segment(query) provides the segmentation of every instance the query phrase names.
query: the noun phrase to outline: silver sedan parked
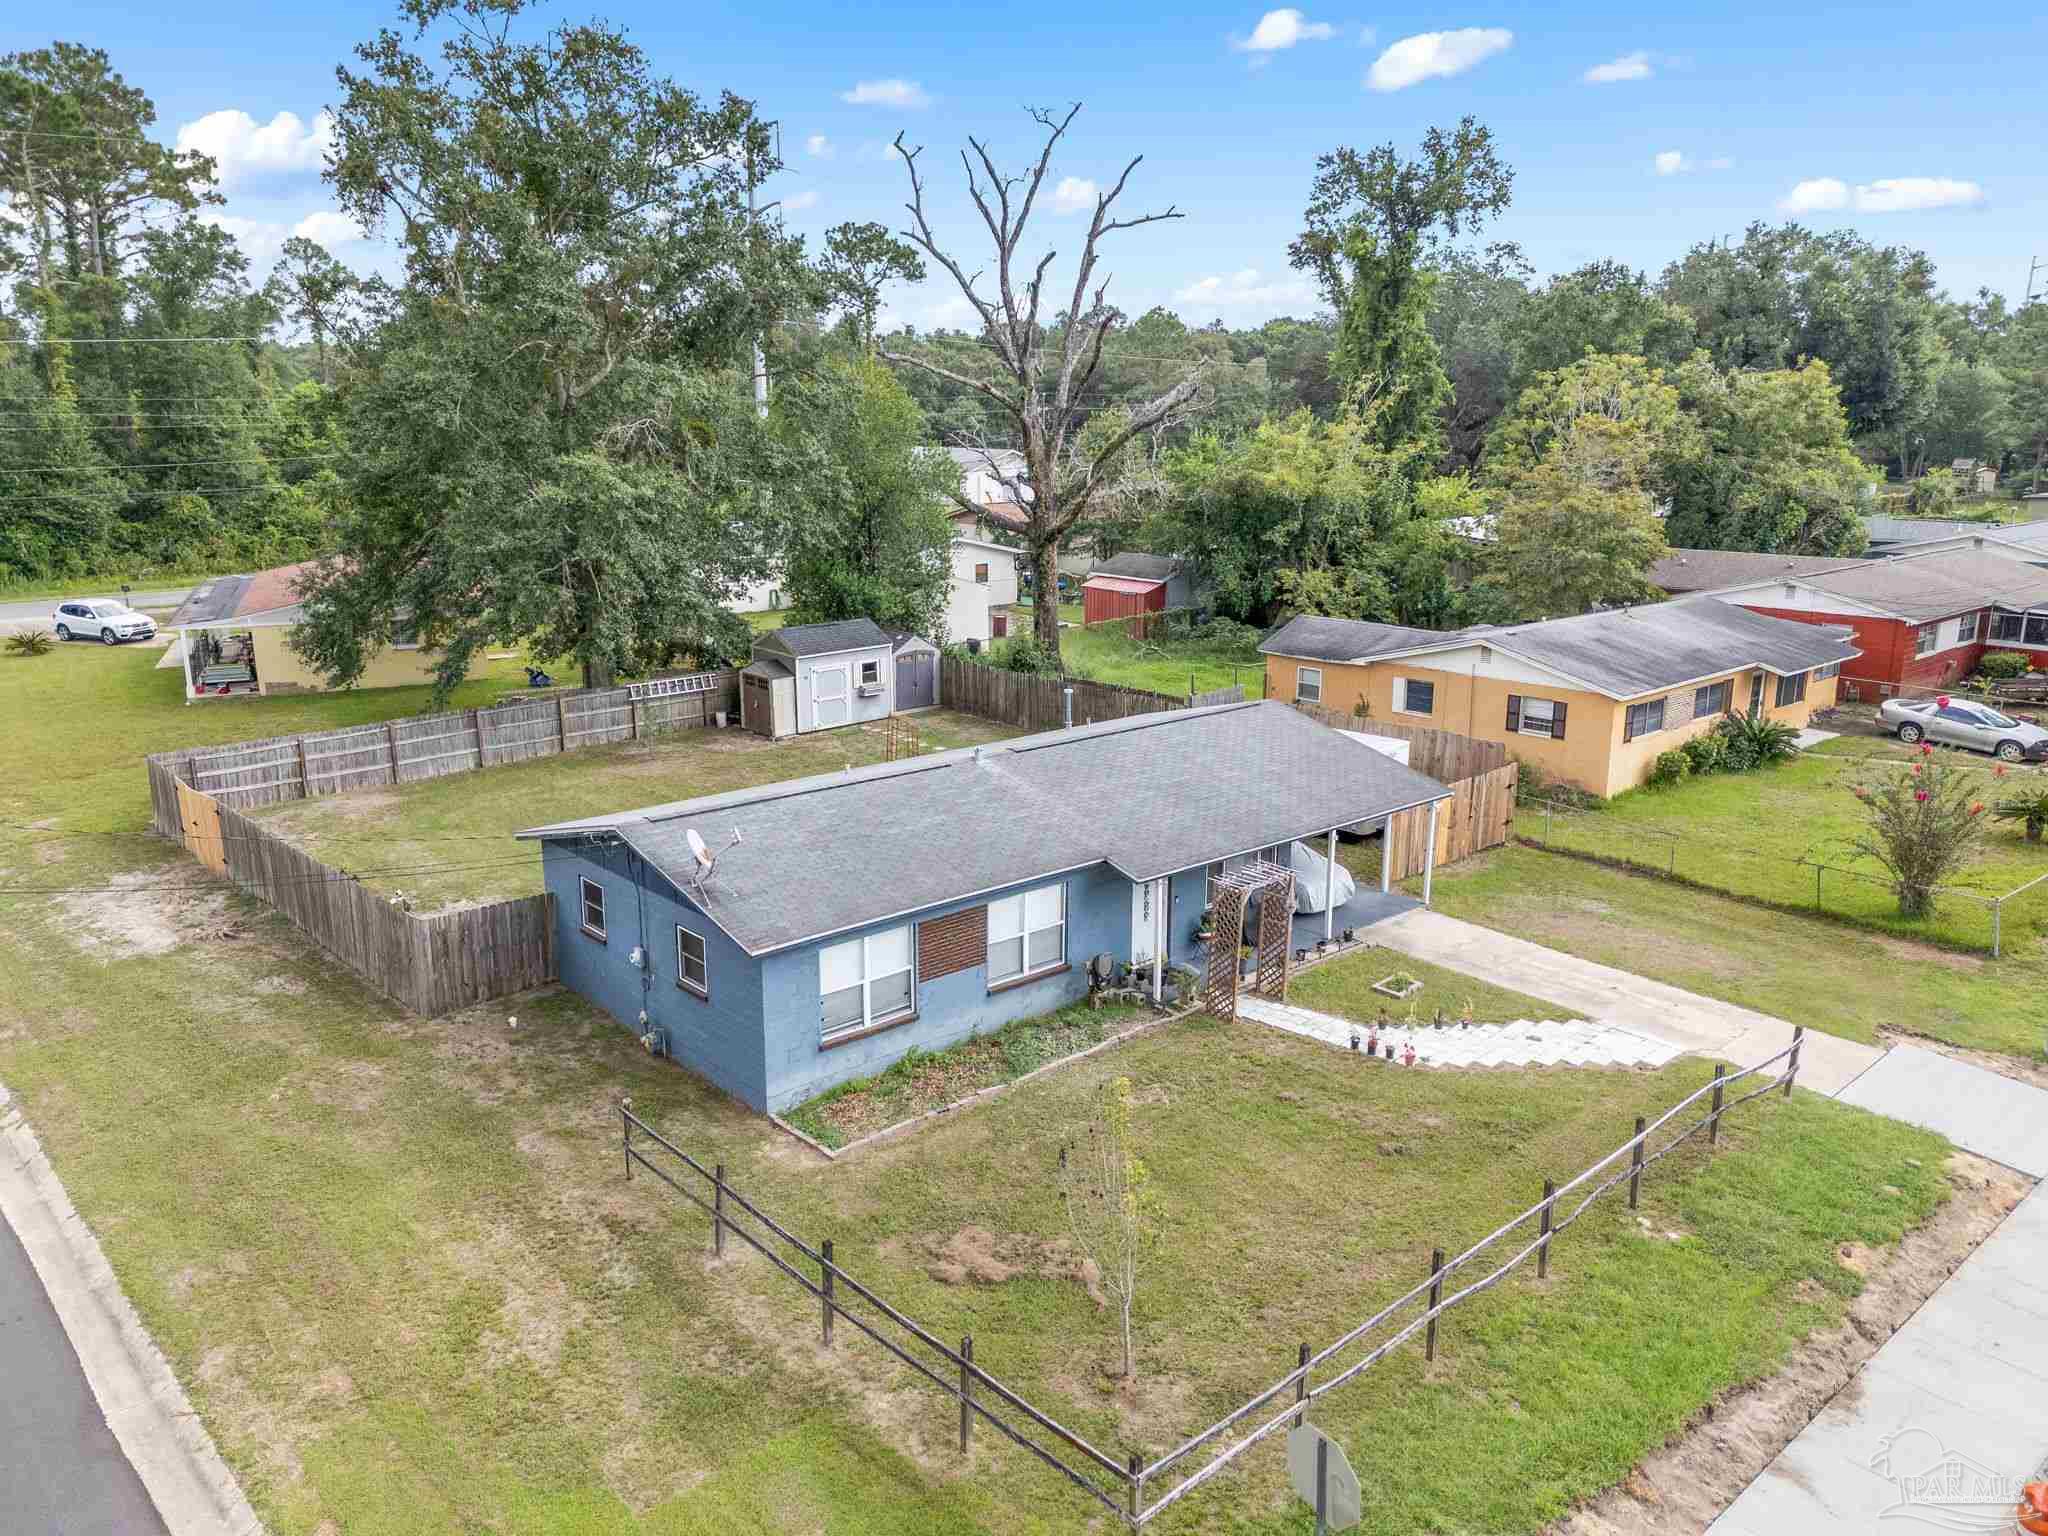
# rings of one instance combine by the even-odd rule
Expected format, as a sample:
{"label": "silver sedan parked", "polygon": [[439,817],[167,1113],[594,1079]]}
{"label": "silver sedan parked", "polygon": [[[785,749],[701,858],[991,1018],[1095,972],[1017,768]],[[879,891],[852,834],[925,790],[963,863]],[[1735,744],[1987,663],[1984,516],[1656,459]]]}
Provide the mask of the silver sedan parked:
{"label": "silver sedan parked", "polygon": [[1924,740],[1992,753],[2005,762],[2048,762],[2048,731],[2007,715],[1987,705],[1954,698],[1919,701],[1892,699],[1881,705],[1880,720],[1895,731],[1901,741],[1911,744]]}

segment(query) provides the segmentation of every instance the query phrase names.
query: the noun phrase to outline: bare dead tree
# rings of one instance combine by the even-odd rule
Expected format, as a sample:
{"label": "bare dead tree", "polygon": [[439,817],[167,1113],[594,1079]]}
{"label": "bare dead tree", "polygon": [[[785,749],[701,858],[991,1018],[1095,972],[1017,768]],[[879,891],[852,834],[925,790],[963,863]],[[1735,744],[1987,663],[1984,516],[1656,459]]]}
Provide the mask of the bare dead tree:
{"label": "bare dead tree", "polygon": [[[975,311],[995,361],[981,379],[908,352],[881,351],[894,364],[916,367],[971,390],[997,406],[1014,425],[1024,461],[1022,476],[993,471],[1028,518],[1021,536],[1035,579],[1034,633],[1049,654],[1060,654],[1056,595],[1060,544],[1112,479],[1119,456],[1132,439],[1175,423],[1200,408],[1205,360],[1194,360],[1179,380],[1150,400],[1130,406],[1119,429],[1092,440],[1083,454],[1071,451],[1088,415],[1083,403],[1101,370],[1104,342],[1122,314],[1106,301],[1107,277],[1095,284],[1099,242],[1114,232],[1184,217],[1176,207],[1121,219],[1111,212],[1143,155],[1133,157],[1110,188],[1098,194],[1075,272],[1071,297],[1053,348],[1041,309],[1046,279],[1057,252],[1048,248],[1025,275],[1018,251],[1057,146],[1082,106],[1076,102],[1063,114],[1031,109],[1046,136],[1035,163],[1021,174],[1003,175],[985,144],[970,137],[961,157],[970,196],[995,246],[995,294],[986,297],[976,288],[982,277],[940,246],[926,217],[924,180],[916,163],[924,147],[907,148],[900,132],[893,144],[908,168],[912,225],[903,235],[947,271]],[[956,496],[970,512],[981,509]]]}

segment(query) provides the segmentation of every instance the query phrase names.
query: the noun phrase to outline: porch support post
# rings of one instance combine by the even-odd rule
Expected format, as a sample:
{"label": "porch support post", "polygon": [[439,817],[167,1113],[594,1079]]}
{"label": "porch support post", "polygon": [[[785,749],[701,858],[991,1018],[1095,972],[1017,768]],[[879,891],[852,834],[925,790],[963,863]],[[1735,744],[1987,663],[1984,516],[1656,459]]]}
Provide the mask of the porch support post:
{"label": "porch support post", "polygon": [[1326,877],[1324,897],[1324,938],[1326,942],[1334,937],[1334,900],[1335,872],[1338,838],[1337,831],[1334,827],[1328,834],[1326,850]]}
{"label": "porch support post", "polygon": [[1163,996],[1163,958],[1168,932],[1166,909],[1171,899],[1171,876],[1158,880],[1158,894],[1154,902],[1152,945],[1151,988],[1152,1000],[1155,1005],[1161,1004]]}
{"label": "porch support post", "polygon": [[1392,817],[1388,816],[1383,824],[1382,833],[1382,865],[1380,875],[1380,892],[1384,895],[1390,891]]}
{"label": "porch support post", "polygon": [[1427,826],[1425,860],[1423,875],[1423,905],[1426,910],[1431,907],[1433,874],[1434,865],[1436,861],[1437,819],[1440,806],[1437,802],[1424,807],[1428,819]]}

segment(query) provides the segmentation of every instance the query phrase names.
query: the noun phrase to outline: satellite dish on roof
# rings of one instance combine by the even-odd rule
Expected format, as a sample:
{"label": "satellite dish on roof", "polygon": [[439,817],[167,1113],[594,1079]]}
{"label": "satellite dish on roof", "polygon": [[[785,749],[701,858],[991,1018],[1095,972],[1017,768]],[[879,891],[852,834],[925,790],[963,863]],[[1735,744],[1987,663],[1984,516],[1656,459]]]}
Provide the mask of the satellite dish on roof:
{"label": "satellite dish on roof", "polygon": [[735,828],[726,849],[717,854],[712,853],[696,829],[685,829],[686,842],[697,865],[694,884],[700,894],[713,873],[720,854],[741,843],[742,839],[739,829]]}

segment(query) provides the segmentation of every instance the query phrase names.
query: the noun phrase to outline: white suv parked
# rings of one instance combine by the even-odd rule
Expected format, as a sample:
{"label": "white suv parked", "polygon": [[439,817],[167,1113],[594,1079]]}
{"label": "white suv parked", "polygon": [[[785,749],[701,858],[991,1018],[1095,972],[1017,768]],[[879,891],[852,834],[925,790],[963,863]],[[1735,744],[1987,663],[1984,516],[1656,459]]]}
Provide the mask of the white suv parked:
{"label": "white suv parked", "polygon": [[51,617],[58,640],[96,639],[109,646],[128,640],[152,639],[158,631],[155,622],[146,615],[112,599],[85,599],[62,602]]}

